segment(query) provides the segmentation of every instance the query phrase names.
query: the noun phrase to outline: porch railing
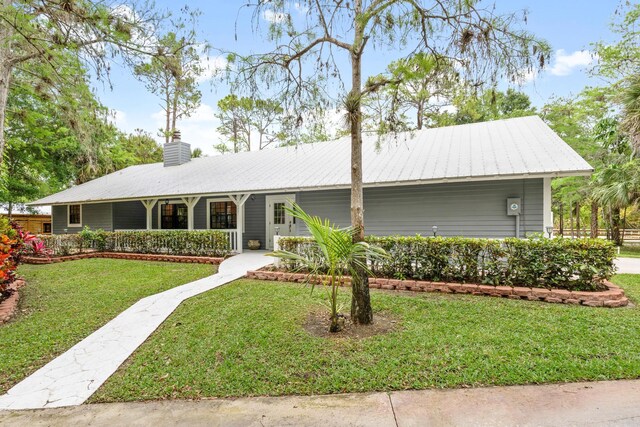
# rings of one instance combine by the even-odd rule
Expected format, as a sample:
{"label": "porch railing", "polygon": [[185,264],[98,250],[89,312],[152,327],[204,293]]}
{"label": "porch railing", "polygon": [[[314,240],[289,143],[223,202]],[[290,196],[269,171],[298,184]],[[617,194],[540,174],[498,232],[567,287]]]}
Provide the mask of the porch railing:
{"label": "porch railing", "polygon": [[[241,246],[242,242],[238,242],[238,231],[234,229],[235,230],[216,230],[226,234],[228,239],[229,247],[232,252],[238,252],[239,243]],[[155,232],[166,231],[168,230],[156,229],[116,229],[115,232]]]}

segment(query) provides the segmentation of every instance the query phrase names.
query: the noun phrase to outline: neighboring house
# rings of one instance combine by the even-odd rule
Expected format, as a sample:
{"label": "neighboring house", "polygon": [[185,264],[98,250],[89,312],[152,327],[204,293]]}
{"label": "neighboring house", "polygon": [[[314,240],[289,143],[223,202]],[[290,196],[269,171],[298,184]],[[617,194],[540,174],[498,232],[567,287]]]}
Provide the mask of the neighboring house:
{"label": "neighboring house", "polygon": [[[380,235],[431,235],[436,225],[438,235],[500,238],[546,232],[552,224],[551,201],[551,179],[559,176],[588,175],[594,170],[537,116],[417,131],[380,138],[374,135],[365,136],[363,143],[364,207],[366,233]],[[290,217],[283,207],[295,200],[306,212],[328,218],[339,226],[350,224],[350,138],[301,146],[190,159],[190,147],[178,134],[174,141],[164,145],[164,163],[133,166],[33,202],[33,206],[52,205],[53,233],[76,233],[84,226],[108,230],[163,229],[222,229],[230,234],[234,250],[242,250],[250,239],[259,239],[266,248],[272,248],[274,235],[297,235],[306,231]]]}
{"label": "neighboring house", "polygon": [[[20,214],[12,213],[11,220],[16,222],[25,230],[30,232],[33,234],[51,234],[52,230],[52,220],[51,215],[41,214]],[[1,216],[7,217],[6,213]]]}

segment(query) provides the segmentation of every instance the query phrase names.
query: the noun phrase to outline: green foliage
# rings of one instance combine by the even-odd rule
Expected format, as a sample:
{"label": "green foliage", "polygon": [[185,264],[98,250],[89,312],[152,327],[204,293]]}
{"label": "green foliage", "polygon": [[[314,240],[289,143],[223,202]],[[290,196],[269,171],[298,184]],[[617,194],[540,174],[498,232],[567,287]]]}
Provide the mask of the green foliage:
{"label": "green foliage", "polygon": [[[134,67],[134,73],[140,80],[144,82],[147,89],[161,100],[161,106],[165,115],[165,126],[159,131],[168,143],[176,128],[177,121],[182,118],[190,117],[200,105],[202,94],[198,87],[200,77],[205,71],[201,63],[196,34],[194,29],[187,28],[187,23],[179,21],[172,26],[172,30],[158,39],[157,53],[150,60],[141,62]],[[189,24],[194,25],[198,14],[192,12]]]}
{"label": "green foliage", "polygon": [[[347,272],[354,276],[359,269],[371,274],[367,261],[376,262],[380,261],[386,257],[386,253],[378,247],[365,242],[354,242],[354,236],[358,233],[353,227],[339,228],[331,224],[328,219],[323,220],[316,216],[312,216],[303,211],[297,204],[293,204],[292,208],[285,208],[293,217],[303,221],[312,236],[311,240],[307,242],[304,252],[289,251],[285,249],[273,252],[269,255],[284,259],[289,266],[297,266],[306,270],[310,275],[315,277],[320,273],[328,275],[329,279],[325,284],[330,286],[329,299],[331,314],[330,332],[338,332],[341,328],[339,323],[338,290],[343,276]],[[291,247],[291,243],[287,241],[287,247]]]}
{"label": "green foliage", "polygon": [[518,117],[528,116],[536,114],[536,108],[532,105],[528,95],[510,88],[505,92],[499,91],[494,88],[477,93],[477,88],[470,86],[468,82],[462,82],[441,94],[444,98],[449,100],[451,106],[456,107],[454,112],[446,111],[439,108],[425,112],[427,123],[430,127],[440,127]]}
{"label": "green foliage", "polygon": [[42,239],[54,255],[66,255],[83,252],[88,249],[100,251],[193,256],[207,256],[224,257],[230,254],[230,246],[227,234],[216,230],[189,231],[185,230],[110,232],[102,230],[91,230],[85,227],[80,233],[63,235],[42,235]]}
{"label": "green foliage", "polygon": [[[371,261],[370,270],[376,275],[392,278],[468,283],[569,289],[574,290],[596,290],[604,279],[609,279],[614,272],[615,247],[609,242],[596,239],[521,239],[509,238],[501,240],[454,237],[407,237],[395,236],[387,237],[367,236],[366,241],[385,250],[390,256]],[[317,250],[306,238],[282,238],[280,242],[283,248],[305,259],[318,257]],[[290,256],[288,268],[299,268],[305,266]]]}
{"label": "green foliage", "polygon": [[283,109],[278,102],[270,99],[257,99],[249,97],[238,97],[232,93],[219,100],[217,105],[218,109],[215,115],[221,123],[217,130],[233,144],[229,146],[224,142],[213,147],[222,154],[230,152],[252,151],[252,135],[258,135],[258,149],[262,150],[274,143],[286,141],[285,128],[286,116]]}

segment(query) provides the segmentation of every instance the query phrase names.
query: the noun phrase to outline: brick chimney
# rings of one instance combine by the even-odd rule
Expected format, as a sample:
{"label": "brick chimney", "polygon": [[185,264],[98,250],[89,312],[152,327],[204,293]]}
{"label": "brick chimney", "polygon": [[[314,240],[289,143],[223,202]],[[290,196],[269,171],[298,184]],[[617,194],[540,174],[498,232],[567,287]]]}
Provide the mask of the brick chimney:
{"label": "brick chimney", "polygon": [[181,135],[179,130],[174,130],[171,142],[164,144],[163,150],[164,164],[165,167],[181,165],[190,161],[191,159],[191,153],[190,144],[181,141]]}

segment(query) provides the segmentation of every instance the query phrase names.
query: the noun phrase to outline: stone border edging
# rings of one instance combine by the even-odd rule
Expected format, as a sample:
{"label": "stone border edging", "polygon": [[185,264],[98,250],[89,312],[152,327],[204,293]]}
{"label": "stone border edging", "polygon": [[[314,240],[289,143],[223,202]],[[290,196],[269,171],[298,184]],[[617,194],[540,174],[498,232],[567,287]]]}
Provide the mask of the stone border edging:
{"label": "stone border edging", "polygon": [[188,263],[213,264],[219,265],[225,258],[217,257],[181,256],[174,255],[154,254],[124,253],[114,252],[95,252],[91,253],[87,253],[56,257],[46,258],[25,256],[20,259],[24,264],[37,264],[39,265],[56,263],[84,259],[97,258],[125,259],[132,260],[159,261],[169,262]]}
{"label": "stone border edging", "polygon": [[[369,278],[369,286],[374,289],[397,290],[420,292],[436,292],[480,295],[556,303],[573,304],[594,307],[625,307],[629,302],[622,289],[608,280],[604,283],[607,287],[607,291],[592,292],[557,289],[536,288],[453,283],[412,280],[403,280],[380,278]],[[260,270],[247,272],[247,278],[254,279],[302,283],[307,280],[307,274]],[[351,277],[344,277],[341,286],[349,286],[351,282]]]}
{"label": "stone border edging", "polygon": [[9,289],[13,290],[12,294],[7,298],[0,302],[0,324],[6,323],[8,321],[13,317],[18,306],[20,295],[18,290],[26,284],[23,279],[16,279],[9,287]]}

